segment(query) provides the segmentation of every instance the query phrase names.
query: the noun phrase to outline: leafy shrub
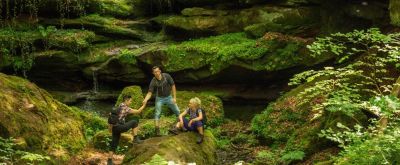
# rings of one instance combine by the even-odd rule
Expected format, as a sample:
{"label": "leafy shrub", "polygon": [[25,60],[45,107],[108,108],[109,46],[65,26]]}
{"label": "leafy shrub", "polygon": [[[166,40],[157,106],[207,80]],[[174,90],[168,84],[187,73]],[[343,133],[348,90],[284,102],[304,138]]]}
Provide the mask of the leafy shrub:
{"label": "leafy shrub", "polygon": [[304,156],[305,158],[305,153],[302,151],[291,151],[287,153],[282,156],[281,159],[285,161],[286,162],[290,163],[290,162],[299,160],[303,160]]}
{"label": "leafy shrub", "polygon": [[7,139],[0,137],[0,161],[3,162],[12,164],[16,164],[20,163],[25,164],[35,164],[45,162],[50,160],[50,157],[39,154],[24,151],[15,149],[15,145],[13,141],[16,139],[10,138]]}

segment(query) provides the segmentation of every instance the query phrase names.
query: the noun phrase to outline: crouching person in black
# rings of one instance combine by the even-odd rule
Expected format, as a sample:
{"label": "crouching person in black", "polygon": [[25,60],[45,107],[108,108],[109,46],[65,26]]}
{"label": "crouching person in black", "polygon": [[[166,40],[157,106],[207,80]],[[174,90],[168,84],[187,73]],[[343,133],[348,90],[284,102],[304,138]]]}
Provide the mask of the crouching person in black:
{"label": "crouching person in black", "polygon": [[[109,154],[110,156],[108,160],[108,164],[112,164],[112,157],[117,148],[120,139],[121,133],[126,132],[130,129],[132,128],[133,142],[136,143],[140,143],[142,142],[137,135],[137,131],[138,121],[136,120],[132,120],[125,122],[125,117],[129,114],[140,114],[143,110],[145,108],[145,104],[144,104],[138,109],[133,109],[129,107],[132,101],[132,100],[131,96],[123,96],[123,101],[115,111],[110,114],[110,116],[111,116],[115,115],[115,119],[110,119],[113,117],[109,117],[109,128],[112,132],[112,140],[110,144],[110,152]],[[113,121],[110,122],[110,120],[115,120]]]}

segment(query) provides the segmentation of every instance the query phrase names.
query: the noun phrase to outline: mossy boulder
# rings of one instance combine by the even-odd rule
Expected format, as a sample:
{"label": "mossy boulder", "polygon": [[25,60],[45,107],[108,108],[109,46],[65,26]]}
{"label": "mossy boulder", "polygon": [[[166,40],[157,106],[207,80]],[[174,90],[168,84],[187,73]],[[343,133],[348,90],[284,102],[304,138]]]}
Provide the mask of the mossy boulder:
{"label": "mossy boulder", "polygon": [[393,25],[400,26],[400,2],[397,0],[390,0],[390,4],[389,8],[390,12],[391,22]]}
{"label": "mossy boulder", "polygon": [[52,98],[45,90],[41,89],[34,84],[24,79],[14,76],[10,76],[0,73],[0,122],[0,136],[5,138],[12,137],[19,139],[23,139],[26,143],[26,150],[51,155],[54,159],[65,160],[69,158],[72,154],[77,152],[85,146],[87,139],[85,138],[91,134],[85,130],[90,129],[94,131],[98,129],[104,129],[106,125],[104,120],[98,119],[91,115],[85,113],[76,108],[71,108]]}
{"label": "mossy boulder", "polygon": [[[172,35],[182,35],[182,31],[187,33],[188,37],[191,37],[206,34],[222,34],[242,31],[247,27],[256,24],[264,24],[265,29],[264,33],[268,31],[273,31],[292,34],[297,33],[298,34],[304,32],[304,27],[310,27],[319,22],[318,14],[319,16],[318,9],[309,7],[293,8],[262,6],[263,7],[258,6],[253,8],[238,10],[214,10],[197,8],[185,9],[181,13],[185,15],[164,16],[160,16],[154,19],[154,21],[167,27],[166,32]],[[258,33],[254,33],[251,28],[246,28],[248,33],[257,37],[261,37]],[[270,24],[274,26],[273,28],[269,28]]]}
{"label": "mossy boulder", "polygon": [[143,144],[136,145],[130,150],[126,154],[124,158],[123,164],[139,164],[151,161],[154,155],[159,155],[164,159],[168,161],[173,161],[182,164],[190,163],[203,164],[217,164],[216,157],[216,144],[215,139],[210,131],[206,130],[204,140],[202,144],[196,144],[196,133],[190,132],[184,133],[174,136],[166,136],[153,138],[145,140]]}
{"label": "mossy boulder", "polygon": [[322,130],[330,128],[335,129],[340,129],[335,125],[340,122],[350,127],[356,124],[362,124],[367,122],[367,116],[361,112],[356,112],[352,117],[342,112],[335,112],[325,111],[321,116],[321,112],[316,110],[312,110],[312,104],[321,100],[321,96],[314,96],[311,102],[299,104],[303,100],[297,96],[306,90],[310,87],[315,85],[317,80],[303,84],[295,88],[278,98],[276,102],[270,103],[266,109],[262,113],[255,116],[252,121],[252,131],[261,137],[271,144],[285,144],[284,147],[286,151],[302,151],[307,155],[316,153],[327,148],[332,147],[331,142],[326,139],[319,136]]}
{"label": "mossy boulder", "polygon": [[129,86],[124,88],[119,96],[115,105],[116,106],[120,105],[123,101],[123,97],[126,96],[131,96],[132,100],[132,104],[130,106],[131,108],[138,109],[142,104],[143,99],[144,101],[143,93],[140,86]]}
{"label": "mossy boulder", "polygon": [[[112,139],[112,135],[108,130],[104,130],[96,133],[93,138],[91,144],[96,149],[104,150],[105,151],[109,151],[110,147],[109,149],[110,142]],[[131,146],[132,146],[133,142],[132,144],[133,137],[129,130],[129,132],[123,133],[121,135],[118,147]]]}

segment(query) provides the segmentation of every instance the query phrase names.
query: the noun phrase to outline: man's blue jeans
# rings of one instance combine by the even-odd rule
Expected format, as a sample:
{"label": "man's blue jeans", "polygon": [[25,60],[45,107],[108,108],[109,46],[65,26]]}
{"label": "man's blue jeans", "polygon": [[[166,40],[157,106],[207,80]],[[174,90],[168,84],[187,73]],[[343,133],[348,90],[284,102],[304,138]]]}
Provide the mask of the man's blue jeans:
{"label": "man's blue jeans", "polygon": [[156,97],[155,110],[155,119],[157,122],[160,118],[162,107],[162,105],[167,105],[173,112],[176,116],[179,116],[180,112],[178,107],[176,103],[173,102],[173,99],[171,95],[170,96],[164,97]]}

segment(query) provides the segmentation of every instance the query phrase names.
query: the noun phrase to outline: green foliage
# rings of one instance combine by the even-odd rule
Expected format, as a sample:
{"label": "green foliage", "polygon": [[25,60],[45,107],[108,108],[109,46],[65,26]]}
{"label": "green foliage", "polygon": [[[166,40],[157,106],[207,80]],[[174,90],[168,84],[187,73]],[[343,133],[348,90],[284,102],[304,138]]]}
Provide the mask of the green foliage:
{"label": "green foliage", "polygon": [[25,72],[30,69],[33,64],[34,58],[31,54],[35,50],[34,43],[39,37],[38,33],[33,33],[29,31],[17,31],[11,28],[6,28],[4,29],[0,29],[0,46],[3,50],[0,52],[0,56],[5,60],[10,61],[13,65],[15,71],[22,71],[25,77]]}
{"label": "green foliage", "polygon": [[[80,16],[85,14],[85,5],[90,1],[74,0],[66,0],[68,1],[62,0],[51,1],[35,0],[7,0],[3,2],[5,3],[0,4],[0,10],[2,14],[0,17],[0,19],[9,20],[15,21],[17,17],[28,14],[30,20],[36,20],[39,13],[39,11],[43,11],[43,9],[50,8],[50,12],[53,9],[59,14],[61,18],[64,18],[70,14],[75,14]],[[2,23],[9,24],[9,21],[0,22]],[[4,16],[3,18],[3,14],[5,14]]]}
{"label": "green foliage", "polygon": [[291,151],[287,153],[282,156],[281,159],[285,161],[290,163],[290,162],[299,160],[303,160],[304,156],[305,158],[305,153],[302,151]]}
{"label": "green foliage", "polygon": [[329,37],[319,38],[311,45],[306,47],[312,52],[314,56],[319,56],[324,53],[332,53],[339,57],[338,62],[343,62],[349,59],[354,55],[359,55],[363,53],[372,54],[377,52],[375,51],[383,51],[378,49],[384,49],[386,45],[393,42],[393,35],[386,35],[381,33],[379,29],[375,28],[371,28],[366,31],[362,30],[355,30],[349,33],[339,33],[333,34]]}
{"label": "green foliage", "polygon": [[339,146],[343,148],[338,157],[334,159],[337,165],[338,164],[397,164],[400,160],[399,158],[400,144],[397,139],[400,137],[400,128],[398,122],[399,122],[398,118],[391,118],[392,122],[388,126],[384,133],[380,132],[378,126],[374,124],[367,128],[357,125],[352,129],[348,128],[348,127],[338,123],[338,127],[342,128],[342,131],[333,131],[332,129],[324,130],[320,135],[334,141],[339,143]]}
{"label": "green foliage", "polygon": [[376,114],[380,116],[390,117],[394,115],[400,111],[399,106],[400,108],[400,101],[397,97],[390,95],[386,95],[384,96],[380,96],[382,97],[377,96],[370,99],[369,102],[365,102],[365,103],[363,106]]}
{"label": "green foliage", "polygon": [[366,31],[360,31],[356,30],[353,32],[344,34],[338,33],[331,36],[319,39],[308,47],[316,58],[324,53],[332,53],[338,56],[339,63],[343,63],[352,59],[357,58],[356,62],[351,63],[346,66],[337,68],[329,67],[325,67],[325,70],[317,71],[311,70],[298,74],[291,79],[290,85],[297,85],[303,82],[314,82],[314,86],[307,88],[296,97],[303,98],[299,105],[306,104],[311,104],[314,110],[319,111],[316,117],[320,116],[323,112],[323,109],[334,112],[339,110],[350,116],[361,109],[360,103],[371,96],[387,94],[391,91],[393,79],[388,72],[388,68],[394,67],[395,63],[399,61],[399,56],[398,51],[400,43],[399,34],[388,34],[390,35],[381,34],[378,29],[370,29]]}
{"label": "green foliage", "polygon": [[238,132],[240,133],[236,134],[231,140],[231,142],[235,144],[246,144],[251,146],[255,146],[259,144],[259,143],[254,134],[246,134]]}
{"label": "green foliage", "polygon": [[35,164],[48,161],[49,161],[51,157],[38,154],[28,152],[15,149],[14,139],[12,138],[5,139],[5,138],[0,137],[0,160],[1,162],[10,163],[14,163],[19,164],[17,163],[30,164]]}
{"label": "green foliage", "polygon": [[[81,51],[89,47],[91,42],[94,40],[95,35],[93,32],[82,30],[58,30],[52,26],[45,27],[41,26],[38,26],[37,29],[30,28],[26,28],[14,29],[13,27],[0,29],[0,48],[1,46],[0,56],[1,60],[7,61],[12,64],[13,67],[16,72],[22,71],[23,74],[26,78],[26,72],[33,66],[35,57],[34,52],[43,48],[46,50],[52,48],[59,48],[69,50],[76,53]],[[42,45],[36,44],[38,43],[42,43]]]}
{"label": "green foliage", "polygon": [[224,138],[220,138],[216,140],[216,145],[218,149],[227,150],[231,143],[231,140],[229,138],[225,137]]}
{"label": "green foliage", "polygon": [[132,64],[132,63],[135,64],[137,62],[135,52],[131,50],[127,49],[121,49],[120,54],[120,59],[123,61],[125,61]]}

